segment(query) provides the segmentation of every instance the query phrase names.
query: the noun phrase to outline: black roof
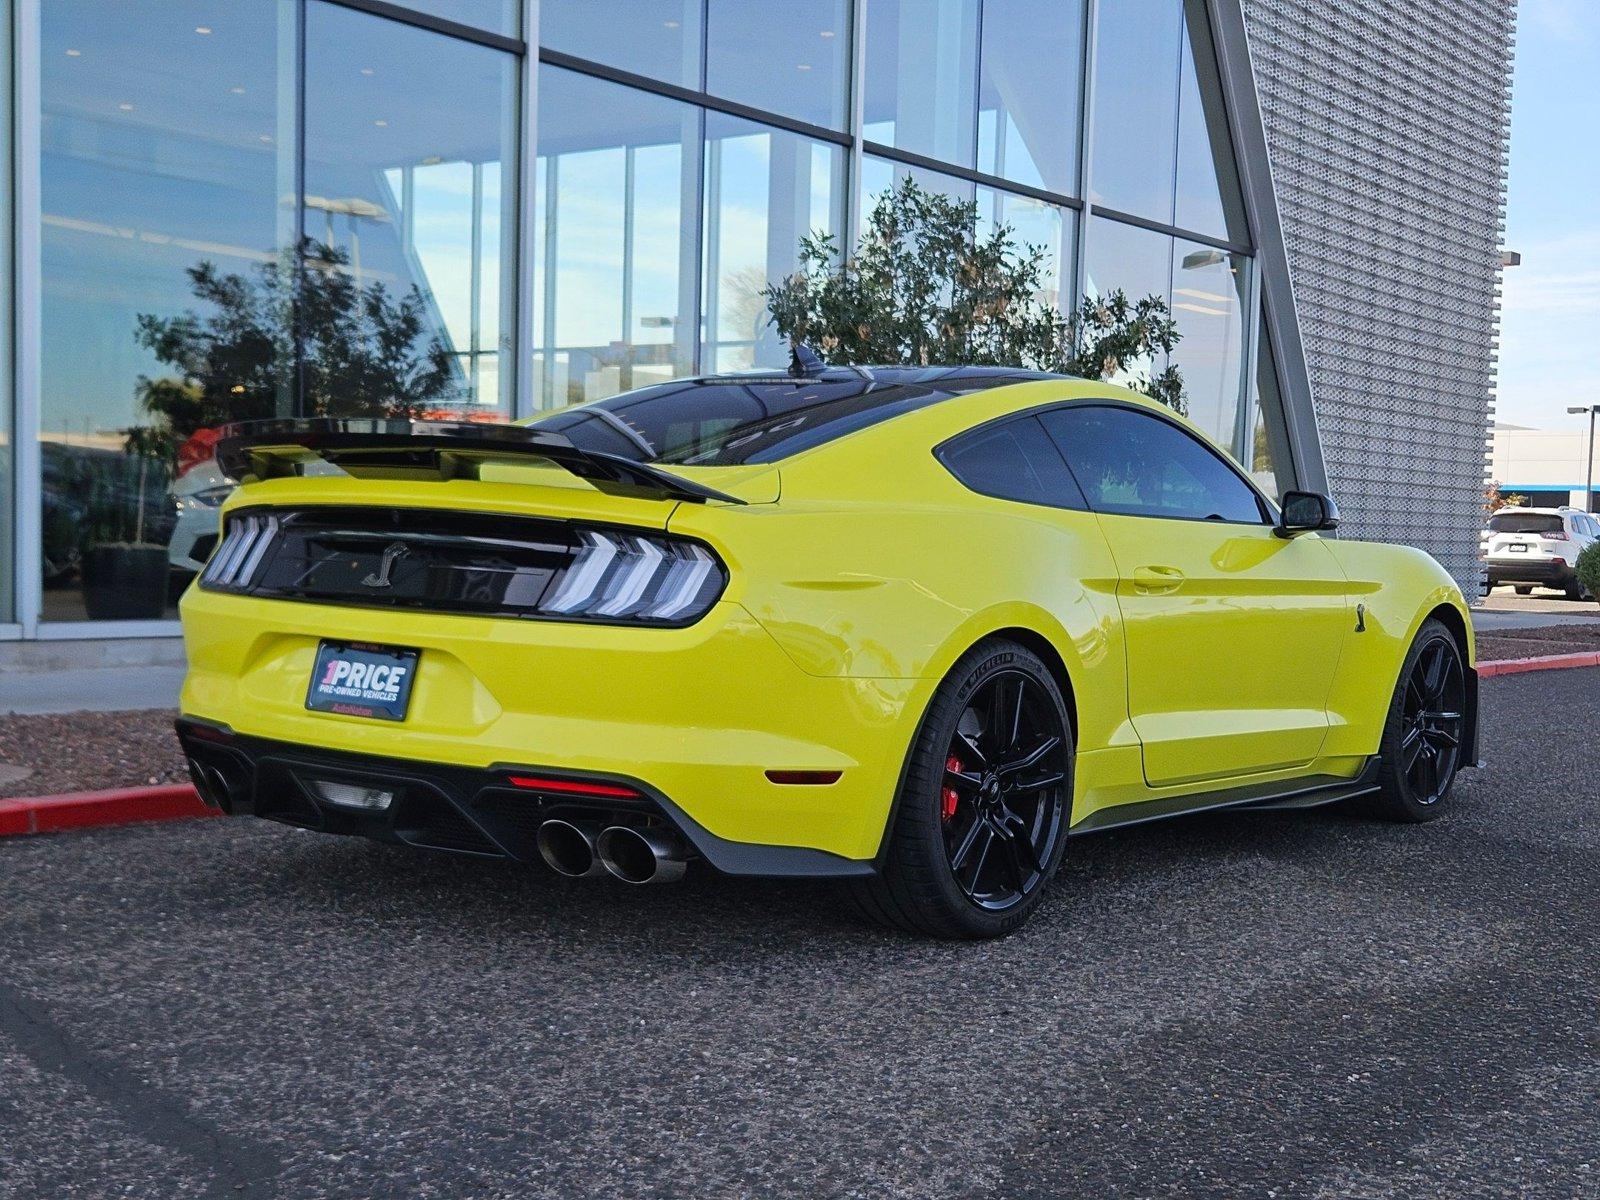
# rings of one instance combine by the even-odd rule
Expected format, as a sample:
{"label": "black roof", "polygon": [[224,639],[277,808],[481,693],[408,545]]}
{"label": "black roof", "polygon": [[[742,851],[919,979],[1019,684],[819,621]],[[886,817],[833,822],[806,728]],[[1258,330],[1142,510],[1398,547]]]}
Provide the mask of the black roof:
{"label": "black roof", "polygon": [[803,373],[756,371],[678,379],[628,392],[566,410],[534,422],[534,428],[563,434],[582,448],[650,462],[709,465],[773,462],[902,414],[962,394],[1025,382],[1073,377],[1001,366],[825,366]]}
{"label": "black roof", "polygon": [[996,387],[1018,382],[1057,379],[1064,380],[1077,378],[1067,375],[999,365],[970,365],[966,366],[885,364],[881,365],[828,365],[811,374],[799,375],[776,369],[769,371],[756,370],[693,377],[676,382],[693,384],[822,380],[829,382],[860,381],[864,386],[905,384],[935,386],[963,383],[962,391],[981,390],[982,386]]}

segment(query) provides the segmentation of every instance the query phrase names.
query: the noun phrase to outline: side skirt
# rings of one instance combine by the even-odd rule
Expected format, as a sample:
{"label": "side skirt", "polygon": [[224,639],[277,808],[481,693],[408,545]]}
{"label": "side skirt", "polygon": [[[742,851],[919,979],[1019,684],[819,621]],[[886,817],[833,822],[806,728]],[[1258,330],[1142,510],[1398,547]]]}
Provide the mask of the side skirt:
{"label": "side skirt", "polygon": [[1092,813],[1069,830],[1069,837],[1141,824],[1176,816],[1233,808],[1270,809],[1309,809],[1372,793],[1378,789],[1379,758],[1374,755],[1355,778],[1319,776],[1198,793],[1115,806]]}

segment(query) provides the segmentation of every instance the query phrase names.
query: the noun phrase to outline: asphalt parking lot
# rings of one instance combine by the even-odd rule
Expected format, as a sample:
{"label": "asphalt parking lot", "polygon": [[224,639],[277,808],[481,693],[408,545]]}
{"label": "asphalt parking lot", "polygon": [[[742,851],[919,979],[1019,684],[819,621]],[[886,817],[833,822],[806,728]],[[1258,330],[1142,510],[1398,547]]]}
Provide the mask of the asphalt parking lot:
{"label": "asphalt parking lot", "polygon": [[676,888],[633,890],[309,834],[242,819],[0,841],[0,1197],[884,1196],[935,1197],[1600,1197],[1600,743],[1592,734],[1600,670],[1576,670],[1485,681],[1488,769],[1468,778],[1448,819],[1423,827],[1376,826],[1339,813],[1218,815],[1081,839],[1040,918],[1002,944],[932,945],[862,927],[827,887],[695,876]]}

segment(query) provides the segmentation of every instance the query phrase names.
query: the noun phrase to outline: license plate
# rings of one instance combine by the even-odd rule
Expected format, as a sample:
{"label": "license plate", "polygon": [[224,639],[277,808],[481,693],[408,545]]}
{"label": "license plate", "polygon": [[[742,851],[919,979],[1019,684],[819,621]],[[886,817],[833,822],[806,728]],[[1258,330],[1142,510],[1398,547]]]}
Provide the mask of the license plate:
{"label": "license plate", "polygon": [[393,721],[405,720],[420,651],[362,643],[323,641],[319,644],[305,705],[310,710]]}
{"label": "license plate", "polygon": [[1508,549],[1512,552],[1517,553],[1526,553],[1529,549],[1528,544],[1518,543],[1513,543],[1508,545]]}

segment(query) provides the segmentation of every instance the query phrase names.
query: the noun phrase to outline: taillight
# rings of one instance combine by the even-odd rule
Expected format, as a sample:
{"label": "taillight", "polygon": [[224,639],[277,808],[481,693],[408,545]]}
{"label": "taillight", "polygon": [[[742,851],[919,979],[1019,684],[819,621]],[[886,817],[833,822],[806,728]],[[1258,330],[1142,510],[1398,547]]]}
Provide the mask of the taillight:
{"label": "taillight", "polygon": [[213,553],[202,575],[202,583],[213,588],[247,589],[272,543],[280,523],[276,515],[249,514],[231,520],[222,541]]}
{"label": "taillight", "polygon": [[721,559],[702,544],[669,535],[613,528],[576,527],[537,518],[501,523],[483,514],[408,514],[413,523],[375,526],[346,511],[262,510],[234,513],[201,576],[201,586],[209,590],[367,605],[390,605],[501,616],[671,626],[689,625],[711,610],[728,581]]}
{"label": "taillight", "polygon": [[714,604],[726,582],[726,574],[717,558],[701,544],[666,537],[612,530],[588,529],[578,531],[579,549],[538,603],[538,610],[552,616],[574,619],[671,624],[685,624],[702,616]]}
{"label": "taillight", "polygon": [[1552,541],[1566,541],[1570,540],[1568,535],[1564,532],[1547,532],[1539,535],[1543,540]]}

